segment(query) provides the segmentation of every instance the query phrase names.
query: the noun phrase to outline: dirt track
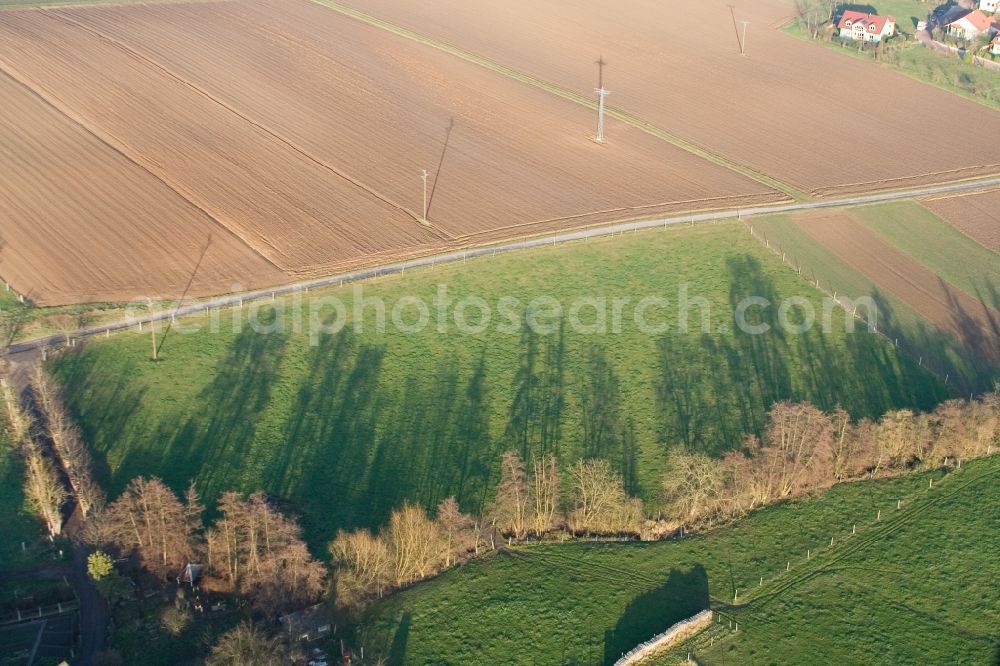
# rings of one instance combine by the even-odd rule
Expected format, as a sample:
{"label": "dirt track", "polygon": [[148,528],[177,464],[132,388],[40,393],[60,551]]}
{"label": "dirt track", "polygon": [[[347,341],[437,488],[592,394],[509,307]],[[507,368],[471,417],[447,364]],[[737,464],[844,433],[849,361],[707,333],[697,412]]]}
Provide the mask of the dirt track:
{"label": "dirt track", "polygon": [[798,213],[794,219],[807,233],[881,288],[897,297],[941,329],[952,333],[968,346],[989,359],[1000,362],[1000,313],[952,285],[886,241],[847,211]]}
{"label": "dirt track", "polygon": [[[73,133],[12,196],[13,230],[48,225],[53,244],[28,231],[10,235],[9,249],[0,254],[0,274],[41,304],[133,298],[139,294],[177,298],[210,228],[234,243],[217,265],[234,267],[211,279],[206,266],[190,296],[230,291],[234,282],[252,288],[532,233],[687,210],[710,210],[780,200],[783,196],[748,178],[710,163],[633,128],[610,123],[616,139],[604,147],[591,141],[593,114],[575,104],[304,1],[250,1],[7,11],[0,13],[0,68],[53,116],[35,123],[30,112],[9,123],[10,135],[41,134],[57,123]],[[95,213],[84,192],[103,187],[123,191],[147,214],[141,217],[100,197],[96,223],[82,236],[77,218]],[[95,170],[86,185],[65,175],[93,171],[89,162],[61,162],[57,155],[90,155],[89,145],[104,143],[104,152],[123,165],[110,176]],[[144,238],[153,216],[177,231],[155,247]],[[422,168],[429,170],[430,228],[419,224]],[[78,249],[75,255],[58,249],[69,243]],[[103,251],[100,262],[86,259]]]}
{"label": "dirt track", "polygon": [[1000,188],[987,192],[929,198],[921,201],[923,205],[969,237],[995,252],[1000,253]]}
{"label": "dirt track", "polygon": [[[792,3],[770,0],[728,1],[630,0],[626,3],[588,0],[540,3],[529,0],[438,0],[418,3],[393,0],[332,0],[583,94],[589,94],[597,80],[596,60],[602,53],[607,63],[605,83],[612,92],[609,103],[729,160],[823,197],[948,181],[1000,171],[1000,155],[987,137],[1000,135],[1000,113],[892,71],[786,35],[776,27],[795,12]],[[749,20],[745,57],[741,57],[738,36],[742,20]],[[975,122],[946,122],[947,118],[976,118]],[[736,4],[734,17],[728,5]]]}

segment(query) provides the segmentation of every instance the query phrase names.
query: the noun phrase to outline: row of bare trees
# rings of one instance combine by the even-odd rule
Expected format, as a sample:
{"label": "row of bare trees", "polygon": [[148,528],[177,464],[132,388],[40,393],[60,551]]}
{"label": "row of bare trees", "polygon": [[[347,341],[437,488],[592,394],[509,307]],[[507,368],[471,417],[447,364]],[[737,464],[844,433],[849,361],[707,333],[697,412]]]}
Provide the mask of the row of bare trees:
{"label": "row of bare trees", "polygon": [[329,550],[337,569],[335,589],[338,604],[343,607],[354,607],[372,597],[381,597],[386,592],[426,578],[452,566],[462,559],[488,545],[493,546],[493,535],[479,523],[460,511],[453,496],[439,503],[435,518],[431,519],[422,507],[407,503],[392,513],[388,525],[377,534],[364,529],[351,532],[341,531],[329,545]]}
{"label": "row of bare trees", "polygon": [[741,449],[718,459],[679,447],[670,453],[663,478],[657,520],[647,518],[641,500],[627,495],[621,476],[603,459],[577,460],[564,479],[556,459],[550,456],[535,460],[529,467],[515,451],[502,454],[496,494],[482,522],[460,513],[453,497],[442,503],[433,521],[420,507],[405,505],[393,514],[388,526],[378,535],[365,530],[341,533],[329,547],[336,567],[338,601],[347,606],[436,573],[483,548],[494,549],[497,536],[511,540],[544,538],[560,530],[572,536],[635,536],[655,538],[683,526],[698,526],[738,517],[767,504],[830,487],[839,482],[938,467],[950,461],[992,455],[1000,446],[1000,391],[973,402],[951,401],[940,404],[934,412],[921,414],[906,410],[889,412],[880,419],[854,422],[842,408],[828,414],[807,403],[778,403],[772,408],[764,437],[747,436]]}
{"label": "row of bare trees", "polygon": [[34,372],[30,388],[35,403],[21,399],[10,385],[4,382],[3,391],[9,434],[24,463],[24,489],[30,505],[43,522],[52,537],[61,536],[63,529],[63,508],[70,499],[74,500],[84,518],[104,505],[105,495],[94,479],[92,457],[63,404],[57,387],[42,368],[38,367]]}
{"label": "row of bare trees", "polygon": [[483,550],[496,550],[498,539],[520,540],[530,537],[540,538],[562,528],[576,535],[638,534],[644,519],[641,500],[627,496],[621,476],[603,459],[580,460],[572,467],[569,479],[571,489],[568,510],[564,511],[561,501],[562,478],[556,459],[550,456],[534,461],[529,473],[522,458],[514,451],[502,455],[500,476],[495,499],[482,521],[461,512],[454,497],[441,501],[433,520],[422,507],[407,503],[392,513],[388,525],[377,534],[364,529],[351,532],[341,531],[329,547],[336,570],[336,595],[339,606],[350,608],[390,591],[436,574]]}
{"label": "row of bare trees", "polygon": [[202,524],[203,507],[193,486],[189,487],[183,501],[159,479],[139,478],[132,480],[119,498],[87,521],[86,536],[91,545],[137,555],[144,568],[164,579],[177,575],[188,562],[206,561],[211,573],[231,590],[250,599],[259,610],[272,615],[319,600],[325,588],[326,571],[323,564],[313,559],[301,537],[301,530],[296,521],[277,510],[261,492],[245,497],[237,493],[225,493],[218,504],[222,516],[207,530]]}
{"label": "row of bare trees", "polygon": [[59,388],[41,365],[35,368],[31,387],[44,422],[47,436],[69,482],[84,520],[93,512],[101,509],[106,501],[105,494],[94,478],[92,457],[77,427],[69,415],[62,399]]}
{"label": "row of bare trees", "polygon": [[24,466],[24,491],[29,505],[45,526],[51,537],[56,537],[62,535],[63,521],[63,507],[68,499],[68,495],[53,461],[45,452],[38,437],[38,426],[33,416],[24,406],[10,385],[5,382],[2,387],[8,425],[8,432],[14,448],[23,460]]}
{"label": "row of bare trees", "polygon": [[557,461],[551,456],[534,461],[530,474],[521,456],[514,452],[507,452],[502,455],[500,476],[495,499],[488,511],[488,518],[500,533],[517,540],[531,536],[540,537],[559,529],[566,529],[574,534],[607,534],[638,533],[643,519],[642,501],[626,494],[622,477],[603,459],[580,460],[569,470],[570,493],[567,509],[563,510],[561,496],[563,483]]}
{"label": "row of bare trees", "polygon": [[808,404],[778,403],[772,408],[764,438],[747,437],[743,449],[714,460],[701,453],[679,449],[671,452],[662,482],[663,500],[666,519],[677,524],[707,523],[739,516],[769,503],[826,488],[838,482],[940,467],[952,461],[992,455],[1000,446],[1000,392],[969,402],[955,400],[942,403],[931,413],[917,413],[907,410],[890,411],[877,421],[865,420],[855,423],[843,409],[827,414]]}

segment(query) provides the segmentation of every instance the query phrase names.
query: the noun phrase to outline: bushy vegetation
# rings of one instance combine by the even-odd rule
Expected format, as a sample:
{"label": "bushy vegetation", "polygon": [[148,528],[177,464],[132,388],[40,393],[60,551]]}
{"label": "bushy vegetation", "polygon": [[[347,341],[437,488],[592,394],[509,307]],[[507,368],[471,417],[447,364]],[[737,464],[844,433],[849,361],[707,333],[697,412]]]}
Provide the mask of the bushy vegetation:
{"label": "bushy vegetation", "polygon": [[[454,300],[473,294],[494,303],[506,295],[524,304],[546,295],[568,305],[577,297],[628,298],[621,333],[580,334],[564,323],[555,334],[481,332],[471,335],[429,329],[417,334],[374,333],[372,308],[365,310],[365,330],[357,335],[350,324],[337,335],[320,335],[311,346],[307,329],[260,335],[233,320],[246,322],[249,308],[219,313],[184,324],[220,322],[220,332],[166,333],[160,363],[149,362],[149,338],[129,333],[97,341],[57,359],[52,368],[97,459],[98,478],[113,498],[137,475],[158,475],[178,493],[194,478],[210,506],[226,490],[264,490],[295,505],[314,553],[321,553],[338,529],[384,525],[391,511],[408,499],[430,509],[454,494],[463,512],[482,514],[497,479],[501,451],[514,450],[527,460],[555,454],[564,473],[580,457],[606,458],[623,479],[628,494],[655,501],[668,450],[678,445],[717,456],[740,446],[745,433],[762,435],[769,406],[780,400],[809,401],[828,411],[841,404],[853,417],[876,417],[898,407],[929,409],[948,395],[940,383],[866,330],[846,335],[844,313],[834,310],[830,332],[817,329],[799,337],[781,332],[775,306],[761,313],[774,332],[760,336],[733,334],[733,308],[744,296],[757,295],[774,300],[802,295],[822,313],[821,296],[734,224],[718,224],[552,248],[416,273],[364,286],[364,296],[380,295],[390,303],[407,294],[433,303],[440,283]],[[675,328],[660,336],[643,333],[631,323],[636,300],[646,295],[666,296],[674,306],[682,293],[709,306],[709,325],[703,333],[700,308],[691,310],[691,333],[679,333],[673,308],[665,316]],[[341,298],[352,318],[354,292],[348,288],[328,292]]]}
{"label": "bushy vegetation", "polygon": [[[985,663],[994,651],[1000,591],[991,582],[1000,572],[992,553],[1000,543],[996,522],[998,460],[993,458],[962,465],[961,470],[931,472],[888,480],[839,485],[818,497],[781,503],[762,510],[729,527],[669,542],[620,544],[582,543],[517,547],[471,563],[380,602],[372,608],[358,638],[368,653],[386,656],[391,663],[512,663],[607,664],[636,644],[708,604],[740,623],[735,639],[727,629],[716,634],[711,650],[694,647],[700,663],[812,663],[818,655],[837,655],[843,663],[891,663]],[[745,607],[730,608],[737,590]]]}

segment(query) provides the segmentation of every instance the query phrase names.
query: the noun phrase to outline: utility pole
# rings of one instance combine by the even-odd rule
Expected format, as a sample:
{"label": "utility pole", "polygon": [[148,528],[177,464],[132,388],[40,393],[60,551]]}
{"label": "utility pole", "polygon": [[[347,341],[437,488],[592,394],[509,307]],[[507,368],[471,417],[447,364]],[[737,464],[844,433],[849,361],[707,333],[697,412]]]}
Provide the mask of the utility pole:
{"label": "utility pole", "polygon": [[598,143],[603,143],[606,141],[605,132],[605,98],[610,92],[604,88],[603,79],[603,70],[606,63],[601,56],[597,62],[599,69],[599,77],[598,86],[595,90],[599,98],[597,133],[595,139]]}
{"label": "utility pole", "polygon": [[741,44],[741,55],[744,56],[746,55],[747,28],[750,22],[745,20],[742,23],[743,28]]}
{"label": "utility pole", "polygon": [[425,168],[423,171],[422,169],[423,193],[422,220],[424,224],[428,224],[427,215],[427,190],[428,172]]}

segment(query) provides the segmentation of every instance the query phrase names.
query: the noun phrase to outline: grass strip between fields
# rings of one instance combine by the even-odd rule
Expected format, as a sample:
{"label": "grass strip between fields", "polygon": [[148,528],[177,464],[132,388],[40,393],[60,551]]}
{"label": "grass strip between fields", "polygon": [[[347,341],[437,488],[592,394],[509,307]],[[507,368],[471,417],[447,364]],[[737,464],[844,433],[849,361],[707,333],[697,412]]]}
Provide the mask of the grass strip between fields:
{"label": "grass strip between fields", "polygon": [[[311,0],[311,1],[354,19],[457,57],[505,76],[540,89],[593,110],[597,109],[597,101],[553,83],[539,79],[492,60],[439,40],[425,36],[404,27],[345,6],[333,0]],[[797,201],[811,201],[813,197],[791,185],[724,158],[618,108],[609,106],[605,108],[607,116],[628,124],[700,158],[745,176],[757,182],[782,193]]]}

